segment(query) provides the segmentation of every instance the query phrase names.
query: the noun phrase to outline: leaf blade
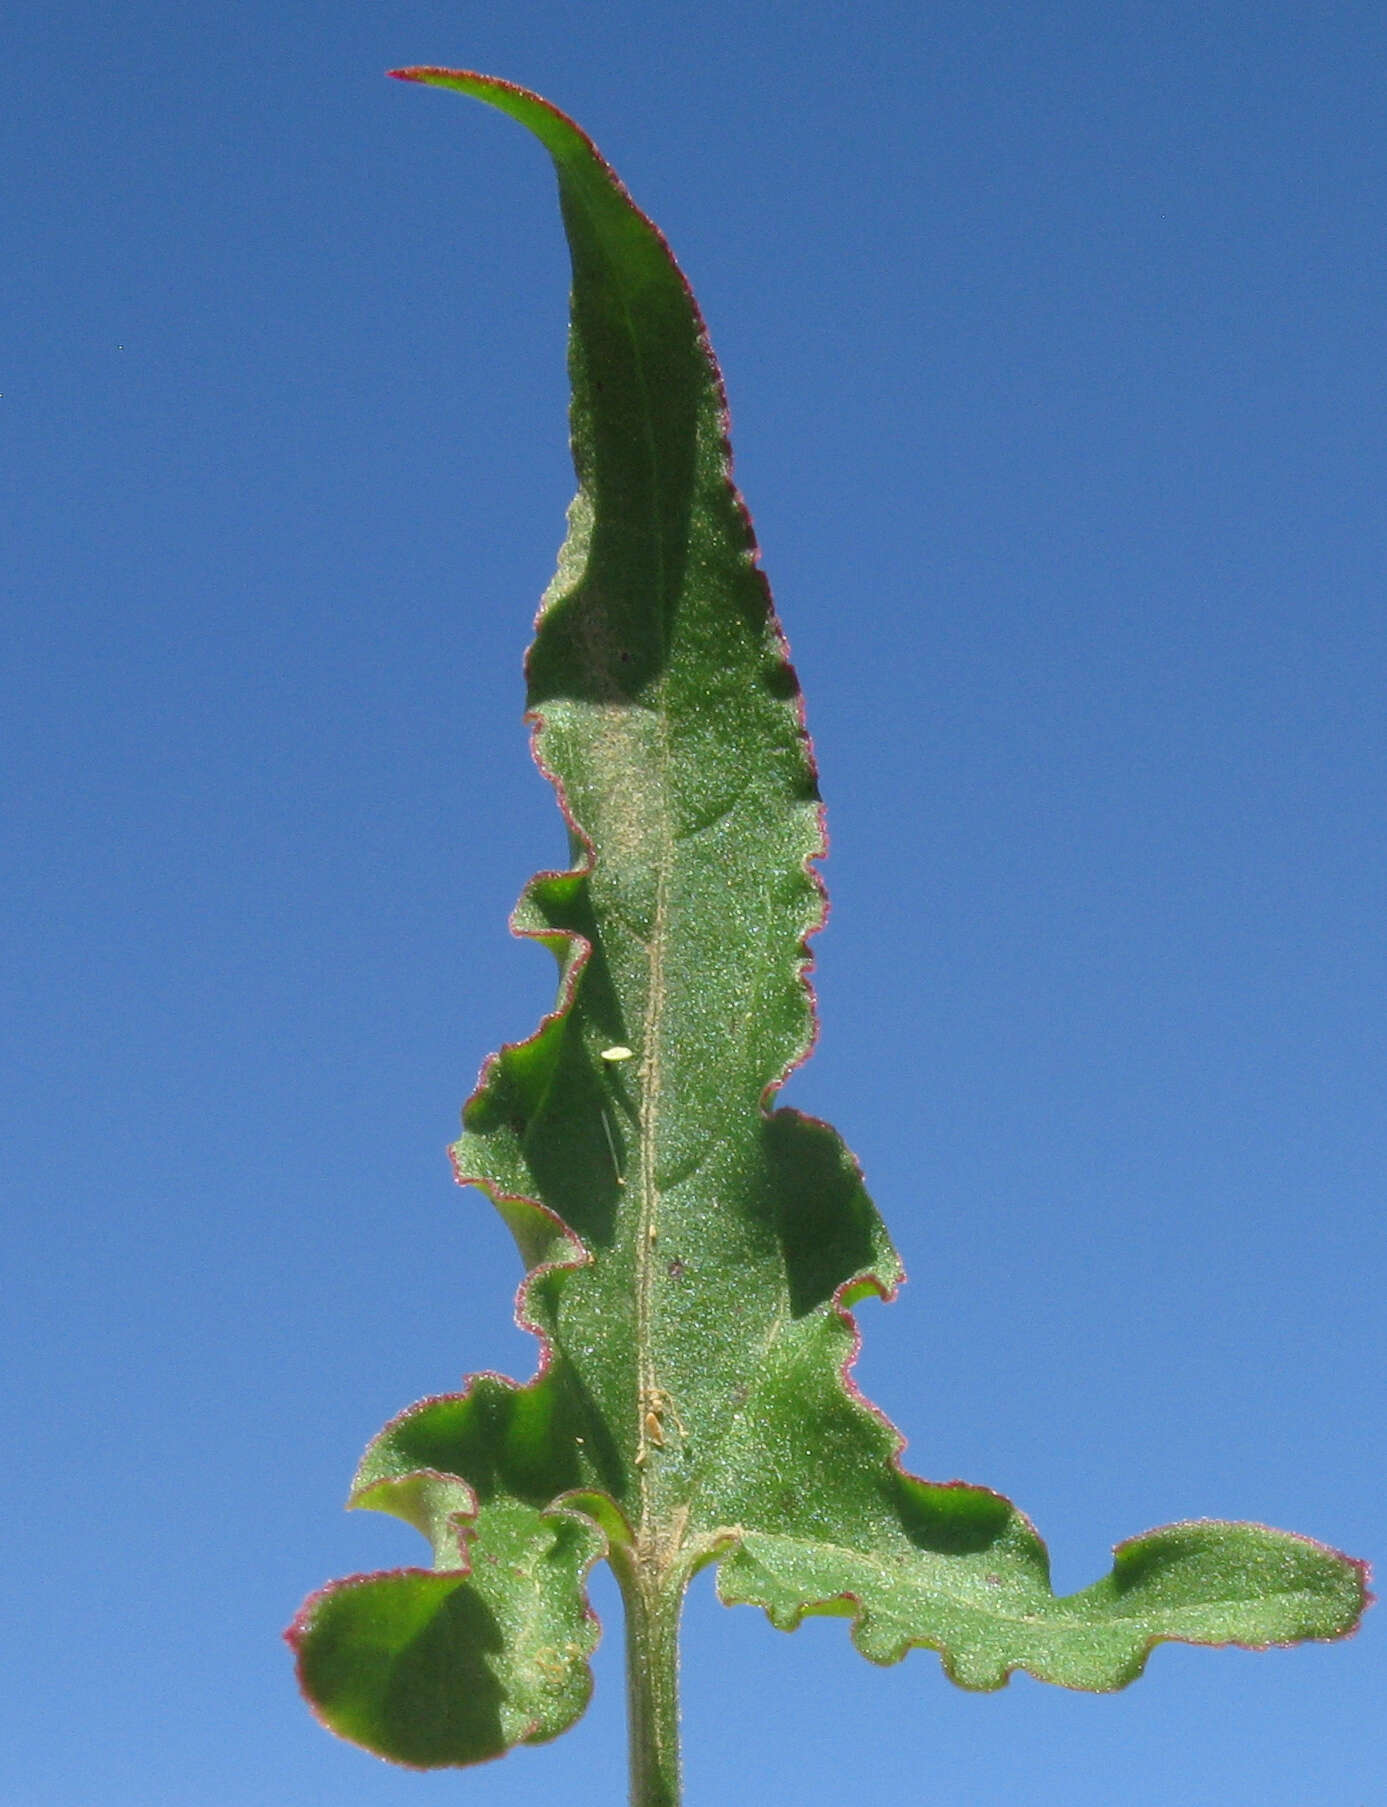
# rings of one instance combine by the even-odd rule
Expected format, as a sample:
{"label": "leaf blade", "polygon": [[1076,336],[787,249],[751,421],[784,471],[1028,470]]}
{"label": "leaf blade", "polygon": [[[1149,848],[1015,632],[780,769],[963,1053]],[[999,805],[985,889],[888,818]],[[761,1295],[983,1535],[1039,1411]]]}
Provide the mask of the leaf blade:
{"label": "leaf blade", "polygon": [[831,1128],[774,1105],[778,1089],[814,1040],[807,940],[823,923],[823,813],[796,680],[732,473],[723,387],[695,301],[664,241],[578,127],[535,94],[471,72],[424,69],[395,74],[473,95],[525,123],[552,154],[572,259],[572,443],[580,488],[526,666],[535,758],[558,791],[574,863],[530,882],[512,926],[548,948],[560,964],[558,1002],[527,1040],[506,1045],[484,1067],[453,1156],[458,1179],[484,1189],[512,1229],[526,1269],[516,1313],[542,1344],[538,1373],[524,1386],[489,1375],[400,1415],[366,1452],[351,1503],[400,1515],[432,1540],[436,1569],[354,1577],[315,1596],[292,1629],[306,1691],[333,1727],[404,1763],[470,1763],[563,1729],[585,1704],[593,1627],[581,1580],[604,1549],[622,1576],[677,1600],[694,1569],[719,1558],[721,1597],[761,1605],[787,1629],[811,1611],[851,1616],[858,1649],[879,1663],[926,1645],[963,1686],[995,1688],[1017,1667],[1062,1685],[1106,1689],[1131,1681],[1156,1641],[1268,1643],[1344,1635],[1365,1604],[1364,1566],[1312,1542],[1248,1525],[1172,1525],[1120,1546],[1110,1576],[1066,1600],[1052,1596],[1045,1547],[1022,1513],[988,1489],[918,1480],[898,1467],[902,1438],[851,1384],[857,1298],[894,1295],[903,1271],[851,1155]]}
{"label": "leaf blade", "polygon": [[791,1629],[810,1613],[841,1610],[854,1619],[854,1642],[869,1660],[890,1665],[918,1646],[936,1649],[951,1680],[971,1689],[993,1691],[1019,1669],[1053,1685],[1098,1692],[1116,1691],[1137,1678],[1155,1644],[1167,1642],[1259,1649],[1340,1638],[1353,1630],[1366,1604],[1366,1566],[1310,1540],[1244,1522],[1194,1521],[1160,1528],[1119,1546],[1110,1576],[1072,1596],[1057,1599],[1049,1590],[1044,1558],[1025,1548],[1035,1534],[1017,1523],[975,1560],[889,1562],[858,1549],[833,1548],[755,1532],[745,1534],[719,1571],[719,1593],[726,1603],[761,1604],[778,1628]]}
{"label": "leaf blade", "polygon": [[[636,1524],[678,1510],[684,1455],[717,1434],[749,1382],[748,1350],[769,1324],[831,1294],[849,1261],[880,1292],[894,1288],[900,1267],[848,1155],[830,1130],[764,1107],[813,1040],[805,940],[823,921],[823,894],[810,866],[823,850],[822,812],[794,676],[730,471],[723,389],[695,303],[668,249],[582,135],[503,86],[464,74],[421,70],[416,77],[492,100],[535,127],[554,155],[573,260],[573,439],[580,494],[527,666],[536,755],[559,789],[580,863],[567,875],[541,874],[521,900],[514,926],[551,946],[562,966],[559,1006],[530,1041],[505,1047],[484,1072],[453,1157],[460,1178],[481,1184],[518,1227],[528,1261],[540,1244],[516,1199],[536,1200],[582,1244],[582,1257],[553,1271],[532,1265],[521,1313],[546,1338],[546,1359],[577,1371],[620,1448],[623,1473],[612,1494]],[[822,1194],[847,1209],[796,1212],[787,1190],[809,1164],[821,1168]],[[611,1046],[632,1049],[630,1064],[603,1061]]]}

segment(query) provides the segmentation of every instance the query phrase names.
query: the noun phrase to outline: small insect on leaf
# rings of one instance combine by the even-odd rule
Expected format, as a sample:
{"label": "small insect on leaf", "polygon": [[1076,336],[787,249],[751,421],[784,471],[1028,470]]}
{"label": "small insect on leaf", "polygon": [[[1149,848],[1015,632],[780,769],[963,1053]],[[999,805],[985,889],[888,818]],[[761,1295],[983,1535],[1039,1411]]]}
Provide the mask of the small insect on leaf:
{"label": "small insect on leaf", "polygon": [[615,1063],[623,1062],[633,1057],[633,1051],[628,1047],[621,1045],[614,1045],[601,1051],[601,1058],[605,1061]]}

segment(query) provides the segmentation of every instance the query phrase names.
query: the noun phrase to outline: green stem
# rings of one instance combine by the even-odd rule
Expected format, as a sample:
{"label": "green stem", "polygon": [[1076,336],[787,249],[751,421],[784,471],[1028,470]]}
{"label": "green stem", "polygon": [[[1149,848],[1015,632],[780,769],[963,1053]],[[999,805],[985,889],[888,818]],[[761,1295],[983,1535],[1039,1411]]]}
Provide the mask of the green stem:
{"label": "green stem", "polygon": [[658,1579],[643,1573],[634,1562],[617,1569],[625,1604],[631,1807],[678,1807],[681,1797],[678,1680],[678,1632],[685,1578],[673,1582],[668,1572]]}

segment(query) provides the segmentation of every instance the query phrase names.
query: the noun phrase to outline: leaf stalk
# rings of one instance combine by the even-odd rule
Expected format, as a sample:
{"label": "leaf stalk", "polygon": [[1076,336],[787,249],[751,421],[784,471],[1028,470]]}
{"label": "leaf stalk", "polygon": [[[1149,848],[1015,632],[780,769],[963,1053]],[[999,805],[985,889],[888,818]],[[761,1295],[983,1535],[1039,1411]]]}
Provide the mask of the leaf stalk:
{"label": "leaf stalk", "polygon": [[679,1627],[686,1577],[679,1573],[650,1574],[629,1556],[623,1561],[613,1552],[613,1561],[625,1605],[630,1807],[678,1807],[681,1799],[681,1769],[679,1733]]}

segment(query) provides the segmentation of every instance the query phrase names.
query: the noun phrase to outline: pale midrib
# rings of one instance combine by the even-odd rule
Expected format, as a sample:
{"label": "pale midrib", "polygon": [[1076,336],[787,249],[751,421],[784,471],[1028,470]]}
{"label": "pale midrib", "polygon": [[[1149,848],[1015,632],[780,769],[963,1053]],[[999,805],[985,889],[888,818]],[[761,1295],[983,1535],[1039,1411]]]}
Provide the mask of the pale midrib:
{"label": "pale midrib", "polygon": [[[664,989],[665,946],[668,929],[669,862],[671,850],[667,811],[663,811],[654,918],[649,946],[649,984],[645,1041],[640,1072],[640,1209],[636,1232],[635,1263],[638,1371],[637,1422],[637,1470],[641,1495],[640,1538],[646,1544],[655,1536],[650,1470],[653,1448],[647,1425],[653,1416],[658,1423],[661,1398],[654,1347],[654,1286],[661,1197],[657,1177],[657,1123],[662,1071],[661,1047],[665,1004]],[[662,720],[660,766],[662,786],[668,759],[667,726]]]}
{"label": "pale midrib", "polygon": [[666,563],[660,510],[661,478],[653,431],[651,396],[638,334],[634,327],[623,284],[616,282],[640,390],[642,423],[651,481],[651,506],[661,647],[661,689],[656,782],[660,825],[654,912],[648,947],[648,984],[645,1029],[639,1076],[639,1147],[640,1201],[634,1251],[637,1350],[636,1469],[640,1498],[639,1543],[652,1558],[662,1541],[656,1524],[650,1470],[653,1447],[648,1427],[653,1414],[657,1422],[662,1398],[654,1350],[654,1287],[661,1198],[657,1180],[657,1124],[662,1072],[662,1039],[665,1004],[664,980],[670,872],[674,843],[670,819],[668,779],[670,760],[664,634]]}

